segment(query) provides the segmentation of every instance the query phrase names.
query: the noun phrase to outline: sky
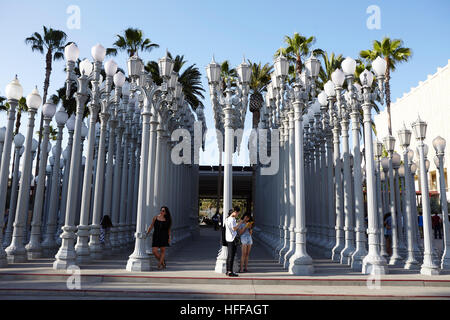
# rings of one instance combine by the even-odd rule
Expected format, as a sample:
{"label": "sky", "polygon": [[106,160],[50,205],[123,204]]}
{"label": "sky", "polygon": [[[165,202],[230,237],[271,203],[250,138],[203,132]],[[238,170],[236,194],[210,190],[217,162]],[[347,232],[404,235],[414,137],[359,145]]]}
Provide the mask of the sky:
{"label": "sky", "polygon": [[[218,62],[229,59],[231,66],[236,66],[245,58],[261,63],[272,62],[274,52],[283,45],[284,35],[292,36],[296,32],[306,36],[316,36],[316,41],[313,47],[355,58],[359,55],[360,50],[371,48],[373,40],[380,40],[385,36],[403,39],[404,45],[412,49],[413,55],[410,61],[399,65],[391,78],[391,98],[393,102],[439,68],[445,66],[450,58],[450,18],[450,0],[408,1],[403,0],[389,1],[370,0],[318,1],[287,0],[283,1],[248,0],[214,1],[210,0],[134,1],[102,1],[51,0],[31,1],[17,0],[0,2],[0,31],[3,47],[0,51],[0,95],[4,95],[6,85],[17,75],[23,87],[25,97],[37,85],[42,95],[45,72],[45,57],[25,44],[24,40],[35,32],[42,33],[42,25],[67,32],[68,40],[76,42],[80,50],[80,58],[91,58],[90,51],[92,46],[98,43],[111,48],[117,34],[129,27],[142,29],[145,36],[161,47],[150,52],[139,54],[145,60],[156,60],[163,56],[167,48],[172,54],[184,55],[189,64],[196,64],[201,72],[205,95],[204,103],[207,126],[206,149],[200,156],[200,164],[218,164],[218,155],[213,118],[205,69],[213,55]],[[65,82],[64,61],[56,61],[53,65],[49,91],[49,96]],[[251,124],[251,113],[247,112],[242,152],[234,156],[233,165],[248,165],[247,139]],[[119,66],[126,71],[126,53],[113,57]],[[6,117],[4,111],[0,116],[0,126],[6,126]],[[27,123],[24,116],[20,131],[25,135]],[[380,14],[374,16],[374,5]]]}

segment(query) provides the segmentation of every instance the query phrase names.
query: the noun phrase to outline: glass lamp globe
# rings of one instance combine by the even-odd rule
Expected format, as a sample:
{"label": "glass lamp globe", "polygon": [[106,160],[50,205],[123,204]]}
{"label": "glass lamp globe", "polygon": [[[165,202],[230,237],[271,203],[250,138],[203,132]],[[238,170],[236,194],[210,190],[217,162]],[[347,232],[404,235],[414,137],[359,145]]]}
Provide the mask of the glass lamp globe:
{"label": "glass lamp globe", "polygon": [[5,138],[6,131],[6,127],[1,127],[0,130],[0,142],[4,142]]}
{"label": "glass lamp globe", "polygon": [[126,79],[125,75],[121,72],[119,71],[114,75],[113,80],[116,87],[122,87],[124,84]]}
{"label": "glass lamp globe", "polygon": [[386,149],[388,152],[392,152],[394,150],[395,146],[395,138],[392,136],[388,135],[383,139],[384,145]]}
{"label": "glass lamp globe", "polygon": [[335,86],[341,87],[343,84],[345,80],[345,75],[343,71],[339,69],[337,69],[331,74],[331,78]]}
{"label": "glass lamp globe", "polygon": [[94,60],[98,62],[102,62],[104,59],[106,54],[106,50],[101,44],[97,44],[91,48],[91,54]]}
{"label": "glass lamp globe", "polygon": [[328,97],[326,93],[324,92],[326,91],[321,91],[318,95],[318,97],[317,97],[320,104],[320,105],[325,106],[328,104],[327,97]]}
{"label": "glass lamp globe", "polygon": [[247,83],[250,81],[251,73],[251,69],[249,64],[245,62],[245,59],[236,69],[239,79],[240,82],[243,83]]}
{"label": "glass lamp globe", "polygon": [[401,163],[401,156],[396,152],[394,152],[392,158],[392,163],[394,167],[399,167]]}
{"label": "glass lamp globe", "polygon": [[173,70],[174,62],[169,58],[168,53],[166,50],[166,56],[158,60],[159,71],[161,76],[167,78],[169,78],[170,77]]}
{"label": "glass lamp globe", "polygon": [[80,71],[82,75],[84,75],[88,76],[92,73],[93,67],[92,63],[87,59],[84,59],[80,64]]}
{"label": "glass lamp globe", "polygon": [[87,138],[88,132],[88,128],[83,120],[81,128],[81,137],[85,138],[86,136]]}
{"label": "glass lamp globe", "polygon": [[430,162],[427,158],[427,160],[425,160],[425,163],[426,171],[428,171],[430,166]]}
{"label": "glass lamp globe", "polygon": [[410,143],[412,132],[406,128],[405,124],[404,124],[402,129],[398,131],[398,135],[400,144],[401,146],[406,148],[407,147],[411,144]]}
{"label": "glass lamp globe", "polygon": [[398,173],[400,178],[404,178],[405,174],[405,169],[403,164],[401,164],[398,170]]}
{"label": "glass lamp globe", "polygon": [[364,85],[366,82],[367,80],[367,86],[369,86],[369,88],[372,84],[374,76],[373,76],[372,72],[371,72],[366,69],[360,74],[360,82]]}
{"label": "glass lamp globe", "polygon": [[412,122],[412,127],[413,127],[416,139],[421,140],[425,139],[426,135],[427,124],[426,122],[421,120],[419,115],[417,120],[413,123]]}
{"label": "glass lamp globe", "polygon": [[221,70],[220,65],[215,62],[214,58],[213,56],[211,63],[206,67],[207,77],[210,83],[218,83],[220,79],[220,74]]}
{"label": "glass lamp globe", "polygon": [[311,55],[305,62],[305,67],[311,77],[317,77],[319,73],[320,69],[320,62],[315,56],[313,51]]}
{"label": "glass lamp globe", "polygon": [[76,62],[79,56],[79,50],[75,43],[70,43],[72,44],[67,45],[64,50],[64,56],[66,61],[69,61]]}
{"label": "glass lamp globe", "polygon": [[6,87],[5,92],[6,97],[8,100],[12,99],[17,100],[21,99],[23,94],[23,89],[16,75],[14,80],[9,83]]}
{"label": "glass lamp globe", "polygon": [[439,158],[436,156],[434,156],[433,160],[436,167],[437,168],[439,168]]}
{"label": "glass lamp globe", "polygon": [[37,87],[35,87],[35,89],[27,96],[26,101],[27,106],[35,111],[38,109],[42,102],[42,99],[40,95],[39,94]]}
{"label": "glass lamp globe", "polygon": [[46,173],[49,175],[52,173],[52,169],[51,165],[47,165],[46,169]]}
{"label": "glass lamp globe", "polygon": [[411,162],[413,161],[414,157],[414,151],[412,149],[408,148],[408,161]]}
{"label": "glass lamp globe", "polygon": [[75,125],[75,117],[73,113],[69,118],[67,122],[66,121],[66,126],[69,132],[74,131]]}
{"label": "glass lamp globe", "polygon": [[63,155],[63,159],[67,161],[68,160],[69,152],[69,151],[68,147],[66,147],[63,152],[62,155]]}
{"label": "glass lamp globe", "polygon": [[56,105],[51,102],[52,101],[47,101],[47,103],[45,103],[42,109],[43,116],[50,119],[55,115],[56,111]]}
{"label": "glass lamp globe", "polygon": [[16,147],[20,147],[23,146],[23,145],[25,138],[20,132],[18,133],[14,136],[14,143]]}
{"label": "glass lamp globe", "polygon": [[32,152],[36,152],[38,147],[38,142],[37,140],[33,138],[32,140],[31,149]]}
{"label": "glass lamp globe", "polygon": [[125,96],[129,96],[130,94],[130,85],[128,81],[125,81],[122,87],[122,95]]}
{"label": "glass lamp globe", "polygon": [[104,67],[106,75],[112,77],[116,74],[118,64],[112,59],[111,59],[106,62],[105,61]]}
{"label": "glass lamp globe", "polygon": [[356,62],[353,58],[349,57],[348,57],[344,59],[341,64],[342,69],[345,75],[352,75],[355,73],[356,67]]}
{"label": "glass lamp globe", "polygon": [[388,171],[389,167],[389,161],[387,157],[383,157],[381,160],[381,164],[383,169],[383,171]]}
{"label": "glass lamp globe", "polygon": [[324,86],[324,90],[328,97],[335,97],[336,95],[334,82],[330,80],[326,82]]}
{"label": "glass lamp globe", "polygon": [[416,171],[417,171],[417,167],[416,163],[413,162],[411,165],[410,169],[411,173],[411,174],[415,175]]}
{"label": "glass lamp globe", "polygon": [[372,68],[377,76],[384,76],[387,68],[387,65],[386,60],[378,56],[372,63]]}
{"label": "glass lamp globe", "polygon": [[68,115],[64,107],[62,105],[58,110],[55,115],[55,119],[57,123],[58,126],[64,126],[66,123],[68,119]]}
{"label": "glass lamp globe", "polygon": [[440,136],[439,136],[434,139],[433,139],[432,143],[435,150],[437,154],[443,154],[445,149],[446,144],[446,140]]}

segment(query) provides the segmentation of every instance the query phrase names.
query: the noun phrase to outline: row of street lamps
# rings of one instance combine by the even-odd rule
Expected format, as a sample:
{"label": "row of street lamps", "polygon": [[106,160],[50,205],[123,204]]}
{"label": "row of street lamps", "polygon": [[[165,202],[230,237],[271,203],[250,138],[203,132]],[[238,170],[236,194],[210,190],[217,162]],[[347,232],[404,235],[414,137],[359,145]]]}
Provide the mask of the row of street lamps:
{"label": "row of street lamps", "polygon": [[[85,59],[79,63],[80,77],[75,74],[75,65],[79,55],[79,48],[73,43],[65,47],[66,71],[66,97],[70,96],[72,86],[76,86],[76,112],[69,118],[64,106],[58,107],[49,101],[43,105],[44,127],[42,145],[49,148],[41,148],[39,171],[41,177],[36,177],[34,201],[32,205],[31,231],[27,245],[26,221],[28,217],[30,186],[33,179],[31,169],[37,145],[32,139],[35,115],[42,102],[36,88],[27,98],[29,113],[28,129],[25,137],[19,134],[13,138],[17,149],[11,191],[7,233],[4,242],[2,231],[0,241],[5,243],[6,250],[0,249],[0,266],[53,255],[59,246],[53,265],[53,269],[66,269],[73,264],[83,264],[100,259],[105,255],[125,249],[135,240],[135,249],[127,264],[127,270],[134,271],[150,270],[150,237],[145,241],[146,229],[161,206],[166,205],[172,208],[173,230],[172,245],[196,233],[197,194],[193,192],[198,182],[198,162],[188,161],[180,165],[174,165],[170,159],[171,148],[179,141],[171,141],[171,132],[184,127],[193,137],[195,121],[199,121],[206,130],[202,107],[198,108],[196,117],[184,97],[182,85],[178,81],[178,74],[172,70],[174,63],[167,55],[158,61],[163,82],[159,87],[145,70],[142,60],[136,55],[128,60],[129,82],[112,59],[103,63],[107,50],[98,43],[91,51],[94,62]],[[7,128],[0,130],[1,149],[0,212],[2,220],[5,212],[13,134],[12,130],[18,101],[22,96],[22,88],[17,77],[5,88],[9,104]],[[113,226],[105,235],[104,244],[100,242],[101,219],[107,215],[111,218]],[[53,149],[49,141],[50,123],[54,117],[59,131]],[[63,151],[62,143],[64,125],[69,133],[67,148]],[[24,143],[20,181],[18,183],[20,150]],[[83,117],[86,106],[89,110],[89,127],[84,124]],[[105,82],[101,74],[103,68],[106,75]],[[7,238],[12,230],[12,240]],[[48,157],[51,150],[54,156]]]}

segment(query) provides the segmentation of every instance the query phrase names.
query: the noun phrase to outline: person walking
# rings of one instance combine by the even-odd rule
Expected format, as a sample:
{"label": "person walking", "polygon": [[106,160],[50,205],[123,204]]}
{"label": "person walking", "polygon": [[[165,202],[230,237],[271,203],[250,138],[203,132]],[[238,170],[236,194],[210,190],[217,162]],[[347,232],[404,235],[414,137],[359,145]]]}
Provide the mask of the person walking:
{"label": "person walking", "polygon": [[439,233],[439,239],[442,239],[441,224],[441,220],[437,213],[434,213],[433,217],[432,218],[432,227],[434,231],[434,239],[437,239]]}
{"label": "person walking", "polygon": [[384,234],[386,241],[386,251],[389,257],[392,253],[392,233],[391,224],[392,222],[391,213],[386,213],[384,216]]}
{"label": "person walking", "polygon": [[253,243],[252,238],[252,234],[253,230],[254,222],[253,218],[250,213],[245,213],[242,219],[244,223],[240,225],[238,230],[240,235],[241,245],[241,255],[240,268],[240,272],[248,272],[248,260],[251,248]]}
{"label": "person walking", "polygon": [[419,212],[418,221],[418,225],[421,238],[423,238],[423,219],[422,212]]}
{"label": "person walking", "polygon": [[166,267],[165,255],[166,247],[170,246],[171,234],[171,225],[172,221],[170,212],[167,206],[162,206],[159,214],[153,218],[152,223],[147,231],[147,236],[154,227],[154,231],[152,241],[152,251],[155,257],[158,261],[158,270],[165,269]]}
{"label": "person walking", "polygon": [[220,216],[218,212],[216,212],[212,218],[212,219],[214,226],[214,230],[217,231],[219,227],[219,222]]}
{"label": "person walking", "polygon": [[232,277],[236,277],[239,275],[235,273],[234,274],[233,269],[234,259],[239,242],[239,238],[237,234],[237,231],[244,222],[245,221],[241,220],[237,224],[236,219],[240,211],[240,209],[237,205],[232,212],[231,212],[225,221],[225,237],[227,244],[227,262],[226,266],[227,268],[226,275]]}
{"label": "person walking", "polygon": [[104,215],[101,220],[100,224],[101,226],[100,231],[100,235],[99,240],[104,246],[106,236],[109,232],[109,229],[114,226],[113,225],[109,215]]}

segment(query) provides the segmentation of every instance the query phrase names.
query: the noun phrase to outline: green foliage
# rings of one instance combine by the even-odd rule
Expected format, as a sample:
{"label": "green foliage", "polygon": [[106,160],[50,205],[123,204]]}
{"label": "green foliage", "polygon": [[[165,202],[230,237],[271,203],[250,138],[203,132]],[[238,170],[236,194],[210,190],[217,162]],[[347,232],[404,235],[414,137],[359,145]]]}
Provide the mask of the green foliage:
{"label": "green foliage", "polygon": [[267,63],[262,66],[261,62],[257,63],[251,62],[249,59],[248,62],[251,68],[252,73],[251,75],[249,87],[250,87],[251,93],[257,93],[255,92],[261,93],[266,90],[266,86],[270,83],[271,79],[270,75],[273,70],[273,65]]}
{"label": "green foliage", "polygon": [[128,28],[124,30],[122,35],[118,34],[116,36],[116,40],[113,44],[114,48],[107,48],[106,54],[116,56],[118,51],[126,51],[130,57],[139,52],[140,51],[145,51],[150,52],[155,48],[159,48],[159,45],[151,42],[150,38],[144,38],[144,34],[142,30],[135,28]]}

